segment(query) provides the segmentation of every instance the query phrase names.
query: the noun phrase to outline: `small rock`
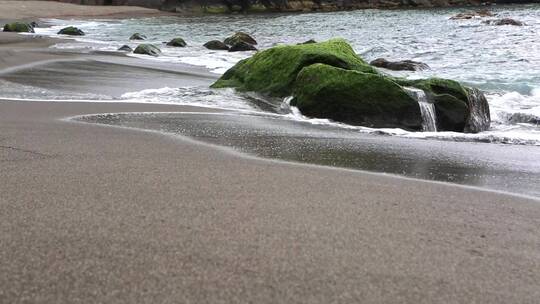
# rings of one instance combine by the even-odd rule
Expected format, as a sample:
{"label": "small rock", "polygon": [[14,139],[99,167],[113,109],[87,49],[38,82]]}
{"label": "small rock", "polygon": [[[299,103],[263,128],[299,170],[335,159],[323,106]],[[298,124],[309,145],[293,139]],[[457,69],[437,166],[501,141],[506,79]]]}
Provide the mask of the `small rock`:
{"label": "small rock", "polygon": [[300,45],[307,44],[311,44],[318,43],[313,39],[311,39],[304,42],[300,43],[297,44]]}
{"label": "small rock", "polygon": [[34,33],[34,27],[30,24],[19,22],[13,22],[15,23],[5,24],[5,25],[3,29],[4,32],[23,32]]}
{"label": "small rock", "polygon": [[423,63],[410,60],[405,60],[393,62],[387,60],[383,58],[379,58],[370,62],[370,65],[382,68],[399,71],[403,70],[414,71],[429,69],[428,65]]}
{"label": "small rock", "polygon": [[134,51],[134,53],[139,54],[148,55],[156,57],[160,55],[161,54],[161,50],[157,47],[151,44],[140,44]]}
{"label": "small rock", "polygon": [[248,51],[257,51],[257,48],[251,44],[241,41],[240,41],[231,46],[231,47],[229,50],[229,52]]}
{"label": "small rock", "polygon": [[483,23],[491,25],[499,26],[504,25],[523,26],[524,24],[523,22],[509,18],[502,18],[504,19],[488,20],[483,22]]}
{"label": "small rock", "polygon": [[211,50],[229,50],[229,47],[224,43],[218,40],[213,40],[204,44],[203,46]]}
{"label": "small rock", "polygon": [[475,17],[491,17],[495,15],[490,11],[485,9],[483,10],[468,12],[466,12],[460,13],[450,18],[452,20],[456,20],[471,19]]}
{"label": "small rock", "polygon": [[148,38],[144,35],[139,33],[135,33],[128,39],[133,40],[145,40]]}
{"label": "small rock", "polygon": [[130,46],[126,45],[124,45],[117,50],[120,51],[132,52],[133,50]]}
{"label": "small rock", "polygon": [[61,29],[58,33],[59,34],[63,35],[78,36],[84,36],[85,34],[82,30],[72,26]]}
{"label": "small rock", "polygon": [[230,46],[232,46],[238,42],[244,42],[248,44],[255,45],[257,45],[257,41],[252,37],[248,34],[243,32],[238,32],[233,35],[229,37],[224,40],[224,43]]}
{"label": "small rock", "polygon": [[167,46],[180,47],[186,47],[187,45],[187,43],[183,40],[185,39],[179,38],[173,38],[169,43],[168,41]]}

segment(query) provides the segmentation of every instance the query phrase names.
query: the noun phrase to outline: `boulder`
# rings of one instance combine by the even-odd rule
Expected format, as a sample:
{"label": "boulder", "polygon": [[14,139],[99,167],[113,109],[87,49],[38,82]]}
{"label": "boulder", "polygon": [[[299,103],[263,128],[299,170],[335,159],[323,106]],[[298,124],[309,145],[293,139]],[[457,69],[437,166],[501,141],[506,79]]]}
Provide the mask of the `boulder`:
{"label": "boulder", "polygon": [[484,21],[483,23],[491,25],[499,26],[504,25],[523,26],[524,24],[523,22],[509,18],[502,18],[504,19],[488,20]]}
{"label": "boulder", "polygon": [[[436,118],[436,126],[438,131],[479,132],[489,129],[489,106],[485,97],[479,90],[466,87],[455,81],[435,78],[416,80],[409,80],[382,74],[362,60],[344,39],[333,39],[325,42],[297,45],[281,45],[259,52],[250,58],[240,61],[211,86],[215,88],[233,87],[241,91],[252,91],[276,97],[294,96],[290,105],[297,106],[304,115],[320,118],[327,118],[350,124],[374,127],[397,127],[409,130],[423,130],[422,111],[419,104],[432,103]],[[410,91],[421,91],[426,94],[411,94]]]}
{"label": "boulder", "polygon": [[134,34],[130,36],[129,40],[145,40],[148,38],[144,35],[139,33],[134,33]]}
{"label": "boulder", "polygon": [[203,46],[208,49],[213,50],[229,50],[229,46],[228,46],[224,43],[218,40],[213,40],[204,44]]}
{"label": "boulder", "polygon": [[168,45],[166,46],[179,47],[186,47],[187,45],[187,43],[183,40],[185,39],[179,38],[175,38],[166,44]]}
{"label": "boulder", "polygon": [[140,44],[134,51],[135,54],[139,54],[148,55],[156,57],[160,55],[161,54],[161,50],[157,47],[151,44]]}
{"label": "boulder", "polygon": [[247,51],[257,51],[257,48],[251,44],[242,41],[238,41],[240,42],[237,42],[230,47],[228,51],[230,52]]}
{"label": "boulder", "polygon": [[292,94],[293,85],[299,72],[305,67],[317,63],[324,63],[332,66],[374,74],[379,74],[376,70],[360,58],[346,41],[342,39],[333,39],[322,43],[295,45],[280,45],[257,53],[252,57],[239,62],[225,73],[212,87],[216,88],[233,87],[241,91],[254,91],[278,97],[286,97]]}
{"label": "boulder", "polygon": [[224,42],[227,45],[232,46],[237,43],[240,42],[244,42],[248,44],[255,45],[257,45],[257,41],[252,37],[248,34],[243,32],[236,32],[235,34],[225,39]]}
{"label": "boulder", "polygon": [[422,118],[418,102],[406,92],[404,88],[387,76],[343,69],[324,64],[317,63],[303,68],[296,79],[293,94],[294,98],[290,105],[298,107],[302,114],[312,117],[327,118],[348,124],[379,128],[401,128],[411,130],[422,130]]}
{"label": "boulder", "polygon": [[382,68],[399,71],[406,70],[411,71],[415,71],[429,69],[428,65],[423,63],[410,60],[394,61],[396,62],[389,61],[383,58],[379,58],[370,62],[370,65]]}
{"label": "boulder", "polygon": [[121,46],[118,50],[119,51],[132,52],[133,50],[130,46],[126,45]]}
{"label": "boulder", "polygon": [[63,35],[78,36],[84,36],[85,34],[82,30],[72,26],[61,29],[58,33],[59,34]]}
{"label": "boulder", "polygon": [[4,32],[20,32],[35,33],[34,28],[31,24],[19,22],[15,22],[13,23],[5,24],[4,28],[3,29]]}

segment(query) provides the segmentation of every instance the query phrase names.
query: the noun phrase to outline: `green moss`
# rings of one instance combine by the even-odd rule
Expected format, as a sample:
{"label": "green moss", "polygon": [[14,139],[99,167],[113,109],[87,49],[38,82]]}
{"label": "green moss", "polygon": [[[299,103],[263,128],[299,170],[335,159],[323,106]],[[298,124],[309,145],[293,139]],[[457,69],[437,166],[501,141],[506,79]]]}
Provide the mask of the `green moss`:
{"label": "green moss", "polygon": [[72,26],[61,29],[58,33],[58,34],[76,36],[82,36],[86,34],[82,31],[82,30]]}
{"label": "green moss", "polygon": [[26,23],[18,22],[13,22],[15,23],[5,24],[5,25],[3,29],[4,32],[23,32],[34,33],[34,29],[32,25]]}
{"label": "green moss", "polygon": [[415,87],[431,93],[434,95],[448,94],[453,96],[456,98],[467,102],[467,97],[468,95],[466,87],[462,86],[459,82],[451,80],[438,78],[430,78],[428,79],[414,80],[398,79],[395,80],[401,85]]}
{"label": "green moss", "polygon": [[252,13],[257,13],[266,12],[267,10],[266,6],[265,6],[261,4],[254,4],[248,7],[247,12]]}
{"label": "green moss", "polygon": [[305,67],[317,63],[321,63],[349,70],[354,70],[374,74],[379,74],[376,70],[358,57],[350,45],[343,39],[333,39],[325,42],[300,45],[289,45],[277,46],[258,53],[248,59],[241,61],[223,75],[217,82],[212,85],[213,88],[233,87],[243,91],[254,91],[280,97],[291,95],[294,83],[299,72]]}
{"label": "green moss", "polygon": [[382,75],[338,68],[324,64],[314,64],[302,69],[296,80],[293,94],[295,98],[293,105],[297,106],[303,114],[313,117],[329,118],[334,120],[351,124],[375,127],[398,127],[416,130],[421,128],[421,116],[418,102],[390,77]]}

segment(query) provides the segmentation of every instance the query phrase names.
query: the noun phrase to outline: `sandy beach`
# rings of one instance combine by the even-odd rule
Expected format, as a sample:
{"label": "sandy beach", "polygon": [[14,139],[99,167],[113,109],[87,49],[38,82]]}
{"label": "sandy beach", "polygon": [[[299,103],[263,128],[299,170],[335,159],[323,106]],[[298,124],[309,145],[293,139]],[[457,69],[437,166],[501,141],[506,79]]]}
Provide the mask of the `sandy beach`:
{"label": "sandy beach", "polygon": [[[1,100],[0,108],[0,303],[68,303],[81,302],[126,303],[511,303],[535,303],[540,296],[540,201],[496,192],[351,170],[274,161],[251,157],[223,148],[157,132],[78,122],[68,118],[85,114],[131,112],[214,112],[222,110],[175,105],[116,103],[17,101]],[[184,85],[211,83],[215,77],[199,68],[144,63],[137,59],[104,54],[79,54],[48,49],[52,39],[0,33],[0,78],[10,79],[12,72],[55,62],[81,62],[93,67],[107,64],[110,86],[104,88],[115,94],[145,85],[149,87],[156,85],[150,81],[144,84],[128,77],[131,68],[154,79]],[[67,9],[61,16],[82,14],[67,5],[55,4]],[[9,13],[10,17],[28,18],[37,16]]]}

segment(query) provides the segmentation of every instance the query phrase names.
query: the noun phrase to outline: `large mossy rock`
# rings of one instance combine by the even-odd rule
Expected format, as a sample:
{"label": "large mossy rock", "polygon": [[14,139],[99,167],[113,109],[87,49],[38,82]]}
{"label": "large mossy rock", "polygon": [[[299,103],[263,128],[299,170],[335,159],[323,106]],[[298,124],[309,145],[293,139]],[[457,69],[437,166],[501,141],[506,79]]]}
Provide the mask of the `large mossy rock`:
{"label": "large mossy rock", "polygon": [[35,33],[34,28],[31,24],[19,22],[15,22],[13,23],[5,24],[4,28],[3,29],[4,32],[20,32]]}
{"label": "large mossy rock", "polygon": [[58,33],[59,34],[63,35],[78,36],[83,36],[86,34],[80,29],[72,26],[61,29]]}
{"label": "large mossy rock", "polygon": [[344,69],[322,64],[315,64],[302,69],[296,80],[293,93],[295,97],[291,104],[297,107],[304,115],[321,118],[326,118],[350,124],[381,128],[392,128],[396,127],[414,130],[422,130],[422,118],[418,102],[406,92],[404,88],[387,76]]}
{"label": "large mossy rock", "polygon": [[137,47],[134,51],[135,55],[136,54],[148,55],[156,57],[160,55],[161,54],[161,50],[157,47],[151,44],[141,44],[137,46]]}
{"label": "large mossy rock", "polygon": [[278,46],[260,52],[249,58],[239,62],[225,73],[212,87],[217,88],[232,87],[242,91],[254,91],[278,97],[284,97],[292,94],[293,86],[297,76],[304,67],[317,63],[321,63],[349,70],[354,70],[374,74],[379,74],[376,70],[358,57],[350,45],[343,39],[333,39],[326,42],[298,45],[286,45]]}

